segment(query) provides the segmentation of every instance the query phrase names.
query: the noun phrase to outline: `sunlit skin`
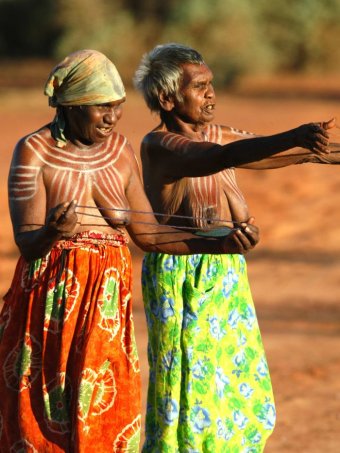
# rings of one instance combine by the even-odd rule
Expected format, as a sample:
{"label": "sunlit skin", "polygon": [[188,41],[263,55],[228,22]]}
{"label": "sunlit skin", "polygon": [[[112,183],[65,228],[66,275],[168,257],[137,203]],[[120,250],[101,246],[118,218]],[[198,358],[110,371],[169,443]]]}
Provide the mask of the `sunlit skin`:
{"label": "sunlit skin", "polygon": [[116,126],[122,115],[124,98],[116,101],[99,105],[58,107],[63,110],[66,122],[65,134],[67,141],[65,148],[59,148],[52,137],[49,125],[45,126],[20,140],[14,151],[9,178],[9,192],[10,210],[16,242],[23,256],[28,260],[45,255],[58,240],[70,237],[79,232],[89,230],[105,233],[124,233],[125,228],[136,244],[146,251],[163,251],[167,253],[182,254],[199,252],[206,253],[235,252],[243,253],[254,245],[258,240],[258,233],[256,229],[249,238],[245,233],[236,238],[231,236],[221,240],[209,240],[196,237],[189,233],[158,225],[149,202],[144,192],[136,157],[127,139],[115,130]]}
{"label": "sunlit skin", "polygon": [[[22,208],[19,212],[25,211],[25,225],[22,229],[36,229],[37,225],[44,224],[45,207],[40,203],[36,203],[36,199],[43,190],[42,185],[46,185],[46,197],[47,211],[60,204],[63,212],[63,200],[75,200],[82,205],[112,207],[127,209],[128,205],[124,191],[126,183],[127,172],[123,170],[127,163],[127,153],[132,151],[130,146],[124,137],[113,131],[122,114],[123,99],[112,103],[96,106],[75,106],[64,108],[67,124],[66,133],[69,139],[65,148],[61,149],[57,147],[51,136],[48,128],[44,128],[25,140],[22,146],[31,167],[35,164],[32,170],[31,182],[31,190],[22,200]],[[110,218],[109,224],[104,223],[102,218],[91,218],[83,219],[78,210],[77,231],[88,230],[88,224],[105,231],[111,231],[110,225],[129,222],[129,215],[123,212],[102,212]],[[23,155],[20,151],[21,166],[12,166],[11,173],[13,182],[10,186],[10,198],[20,204],[18,187],[22,180],[27,182],[27,174],[22,173]],[[75,218],[75,203],[71,203],[65,212],[64,217],[73,213]],[[70,236],[74,231],[64,233]],[[16,219],[16,211],[12,214]]]}
{"label": "sunlit skin", "polygon": [[206,125],[206,123],[212,121],[214,117],[215,101],[215,94],[212,82],[213,82],[213,75],[210,69],[205,65],[189,64],[191,65],[185,65],[183,75],[180,92],[181,100],[174,99],[174,108],[176,116],[186,124],[191,124],[195,130]]}
{"label": "sunlit skin", "polygon": [[[228,450],[263,450],[266,439],[274,428],[275,410],[270,393],[264,394],[263,380],[259,386],[247,383],[250,376],[257,378],[258,372],[267,367],[263,352],[251,298],[245,284],[247,276],[241,260],[234,255],[228,262],[201,255],[180,262],[156,255],[145,259],[142,278],[147,316],[150,351],[150,380],[148,400],[145,452],[164,445],[177,451],[188,442],[194,451],[201,451],[206,442],[219,451],[224,447]],[[320,124],[303,125],[293,130],[267,137],[257,137],[253,134],[213,123],[216,102],[211,70],[204,64],[183,64],[178,92],[169,95],[169,87],[175,83],[159,73],[159,68],[172,51],[172,65],[186,57],[183,48],[174,44],[164,45],[165,52],[162,57],[162,46],[155,48],[141,64],[136,74],[137,86],[143,93],[152,109],[157,110],[156,100],[149,89],[162,84],[163,77],[167,82],[163,92],[158,92],[161,123],[143,138],[141,149],[144,184],[153,209],[164,214],[160,219],[166,223],[203,230],[205,234],[217,234],[225,226],[237,228],[234,234],[245,234],[250,238],[257,230],[254,218],[250,216],[246,202],[236,180],[234,167],[253,168],[274,168],[295,163],[331,159],[328,150],[328,129],[334,126],[334,120]],[[271,406],[272,413],[264,435],[260,431],[249,392],[238,407],[243,407],[236,417],[232,407],[220,402],[232,392],[237,403],[237,392],[243,393],[238,381],[232,382],[226,377],[235,373],[253,393],[253,399],[260,409],[263,401],[267,407]],[[178,430],[178,414],[190,415],[197,410],[197,397],[209,417],[207,432],[197,430],[183,417],[183,425]],[[172,403],[176,407],[175,422],[169,427],[162,415],[158,416],[158,402],[169,394],[173,396]],[[169,350],[173,352],[173,362],[185,363],[185,367],[170,367],[164,371],[156,360]],[[164,298],[172,301],[172,312],[166,323],[160,322],[158,312]],[[220,435],[226,425],[219,421],[232,419],[236,420],[231,437]],[[227,392],[216,397],[216,377],[226,384]],[[211,366],[211,373],[196,373],[197,364],[204,365],[205,357]],[[245,426],[249,421],[255,434],[248,445]],[[221,349],[234,351],[234,360],[222,359]],[[241,325],[251,312],[253,318],[240,337]],[[227,276],[232,275],[231,291],[224,291]],[[171,274],[180,278],[169,280],[168,262],[171,262]],[[180,342],[166,337],[175,331]],[[246,357],[246,349],[254,351],[253,358]],[[256,374],[247,373],[256,362]],[[265,390],[271,392],[269,375]],[[203,391],[194,386],[199,378]],[[178,382],[186,382],[185,392],[181,386]],[[225,313],[218,311],[218,306],[225,307]],[[240,437],[235,433],[241,428]],[[233,339],[233,331],[238,333]],[[209,350],[205,347],[208,340]],[[254,440],[257,435],[256,448]]]}
{"label": "sunlit skin", "polygon": [[104,142],[112,133],[122,115],[125,98],[109,103],[100,105],[78,106],[70,107],[65,109],[68,121],[68,128],[67,133],[71,141],[72,141],[79,146],[83,145],[90,146],[95,144]]}
{"label": "sunlit skin", "polygon": [[[222,147],[214,144],[225,145],[241,140],[255,138],[254,134],[229,127],[213,124],[216,102],[213,84],[213,73],[206,64],[188,64],[182,66],[182,77],[178,95],[173,97],[160,93],[159,98],[161,122],[157,128],[147,135],[142,142],[141,153],[145,188],[154,210],[168,214],[166,221],[172,224],[197,226],[197,228],[213,228],[222,225],[235,226],[242,222],[249,222],[253,225],[254,220],[250,216],[246,202],[236,182],[234,168],[264,169],[275,168],[303,162],[336,161],[338,154],[328,154],[327,146],[329,137],[327,131],[335,125],[335,120],[313,125],[304,125],[295,129],[293,134],[296,145],[289,145],[292,149],[280,152],[270,157],[251,160],[253,151],[249,148],[249,160],[242,163],[238,162],[237,154],[226,163],[226,156],[232,156]],[[197,220],[172,217],[171,214],[191,216]]]}

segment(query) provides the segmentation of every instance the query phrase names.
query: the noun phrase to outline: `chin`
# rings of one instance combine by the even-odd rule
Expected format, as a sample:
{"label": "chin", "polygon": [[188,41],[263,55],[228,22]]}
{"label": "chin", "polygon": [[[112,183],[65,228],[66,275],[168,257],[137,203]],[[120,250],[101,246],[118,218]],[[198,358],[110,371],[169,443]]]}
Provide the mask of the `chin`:
{"label": "chin", "polygon": [[214,119],[214,115],[208,115],[210,116],[206,116],[199,121],[200,122],[203,124],[208,123],[209,123]]}

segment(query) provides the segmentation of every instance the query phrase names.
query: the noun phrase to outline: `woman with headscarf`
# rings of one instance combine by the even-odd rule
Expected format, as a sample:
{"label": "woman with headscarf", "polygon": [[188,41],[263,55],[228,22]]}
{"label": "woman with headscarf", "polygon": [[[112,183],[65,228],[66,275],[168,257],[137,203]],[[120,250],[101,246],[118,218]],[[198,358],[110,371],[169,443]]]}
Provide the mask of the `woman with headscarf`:
{"label": "woman with headscarf", "polygon": [[[220,253],[245,253],[258,243],[258,230],[251,219],[223,238],[204,238],[157,223],[143,189],[135,155],[126,138],[113,130],[122,114],[125,90],[115,66],[101,53],[91,50],[83,50],[71,54],[52,70],[45,87],[50,105],[56,108],[56,115],[51,123],[21,139],[15,148],[9,174],[9,204],[15,239],[21,254],[0,318],[0,453],[19,452],[138,452],[141,420],[140,409],[140,374],[134,335],[131,301],[131,261],[127,243],[127,231],[136,244],[144,250],[171,254]],[[269,139],[267,152],[290,147],[297,134],[288,133]],[[238,153],[249,150],[257,139],[236,144]],[[323,148],[328,139],[318,134],[319,147]],[[172,310],[165,299],[163,311]],[[313,129],[305,127],[305,135],[310,135]],[[227,152],[233,152],[231,144]]]}

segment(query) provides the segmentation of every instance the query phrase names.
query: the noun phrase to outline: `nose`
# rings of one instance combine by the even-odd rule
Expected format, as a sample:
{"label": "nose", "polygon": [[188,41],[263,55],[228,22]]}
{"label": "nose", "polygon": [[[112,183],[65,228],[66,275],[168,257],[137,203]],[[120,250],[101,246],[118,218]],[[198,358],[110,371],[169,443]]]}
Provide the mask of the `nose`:
{"label": "nose", "polygon": [[113,125],[117,123],[117,116],[114,108],[113,107],[109,107],[107,111],[105,113],[103,117],[104,122],[105,122],[108,124]]}
{"label": "nose", "polygon": [[215,94],[215,92],[212,84],[210,83],[208,86],[206,93],[206,97],[210,99],[214,98]]}

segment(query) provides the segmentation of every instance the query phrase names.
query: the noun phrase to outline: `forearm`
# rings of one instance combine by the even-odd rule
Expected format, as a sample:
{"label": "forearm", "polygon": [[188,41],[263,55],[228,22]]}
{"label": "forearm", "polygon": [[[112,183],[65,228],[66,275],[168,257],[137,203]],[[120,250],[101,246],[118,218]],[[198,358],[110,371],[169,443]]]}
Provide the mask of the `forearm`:
{"label": "forearm", "polygon": [[247,163],[243,165],[239,165],[239,168],[254,169],[260,170],[280,168],[292,165],[307,163],[314,163],[335,165],[340,164],[340,144],[330,143],[328,147],[329,151],[329,154],[318,155],[309,150],[302,148],[294,148],[268,157],[259,161]]}
{"label": "forearm", "polygon": [[52,248],[56,242],[62,238],[62,234],[46,226],[44,226],[36,230],[17,233],[15,235],[15,240],[18,247],[22,256],[24,257],[26,261],[31,261],[35,259],[40,258],[46,255]]}
{"label": "forearm", "polygon": [[320,155],[314,155],[310,158],[310,162],[317,163],[331,164],[336,165],[340,164],[340,143],[329,143],[328,148],[329,152],[328,154]]}
{"label": "forearm", "polygon": [[[295,129],[292,130],[271,136],[258,136],[235,141],[222,145],[213,145],[207,142],[198,144],[193,142],[187,145],[185,152],[179,153],[169,153],[162,163],[162,168],[165,175],[168,171],[170,177],[183,177],[188,176],[195,177],[206,176],[220,171],[226,168],[236,167],[251,168],[275,168],[296,163],[301,157],[294,156],[281,158],[281,162],[274,160],[274,156],[297,146],[297,142],[295,134]],[[304,152],[308,155],[308,152],[300,147],[299,152]],[[267,160],[262,166],[261,162]]]}
{"label": "forearm", "polygon": [[179,255],[185,255],[198,253],[217,254],[222,253],[222,242],[220,239],[212,238],[203,238],[176,228],[168,227],[164,225],[155,224],[154,227],[150,227],[146,230],[133,233],[129,227],[129,233],[136,245],[146,252],[158,252]]}
{"label": "forearm", "polygon": [[222,237],[206,236],[204,237],[185,232],[181,230],[160,225],[158,233],[144,233],[137,235],[130,234],[135,243],[143,250],[147,252],[153,252],[166,253],[174,255],[205,254],[245,254],[255,246],[259,239],[258,234],[258,230],[255,226],[246,224],[248,226],[231,230]]}
{"label": "forearm", "polygon": [[226,168],[231,167],[240,167],[250,163],[256,162],[265,159],[282,152],[295,147],[297,145],[295,135],[295,129],[271,136],[266,136],[246,139],[244,140],[240,140],[224,145],[223,144],[224,154],[224,164]]}

